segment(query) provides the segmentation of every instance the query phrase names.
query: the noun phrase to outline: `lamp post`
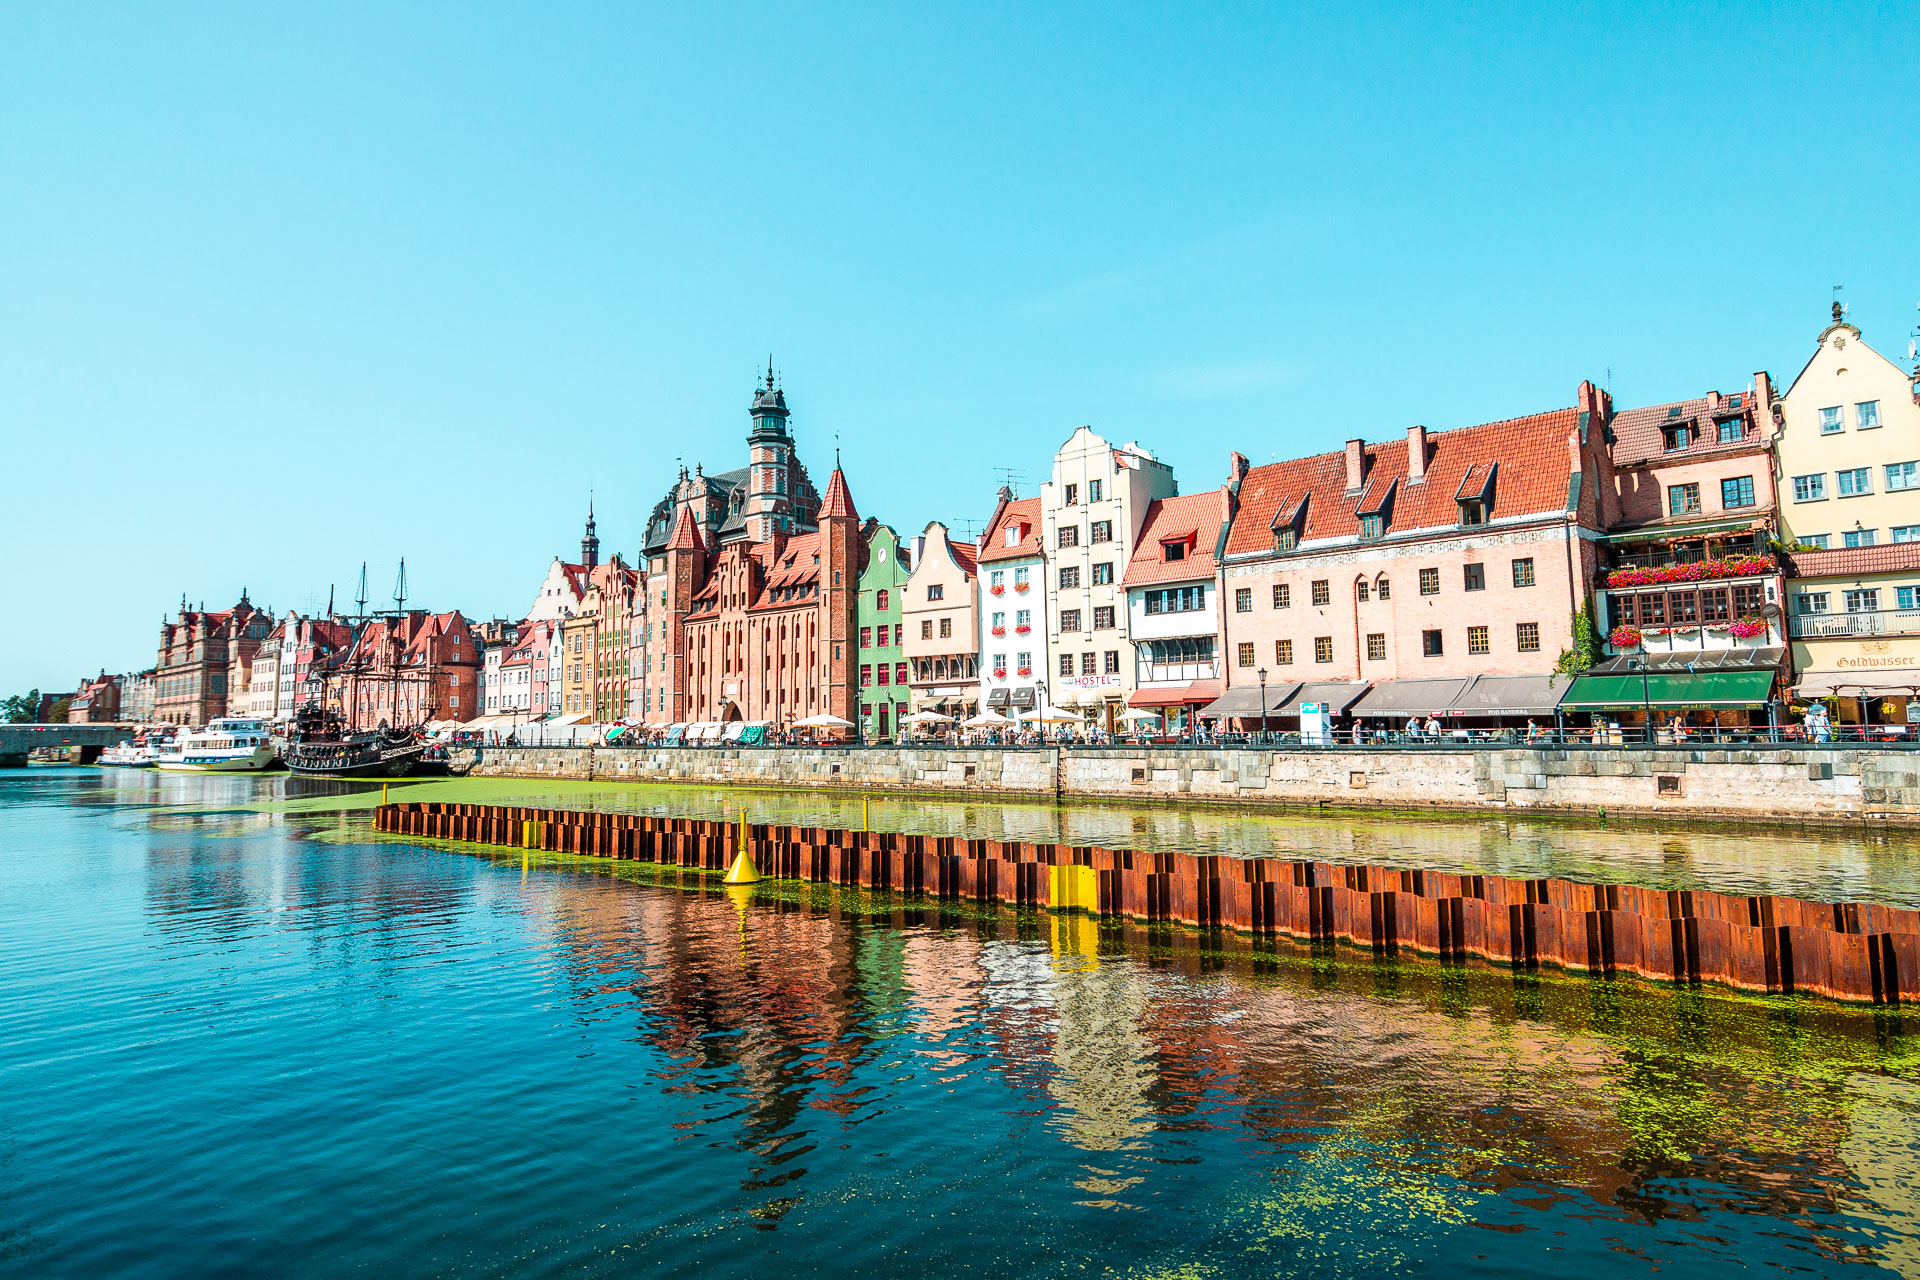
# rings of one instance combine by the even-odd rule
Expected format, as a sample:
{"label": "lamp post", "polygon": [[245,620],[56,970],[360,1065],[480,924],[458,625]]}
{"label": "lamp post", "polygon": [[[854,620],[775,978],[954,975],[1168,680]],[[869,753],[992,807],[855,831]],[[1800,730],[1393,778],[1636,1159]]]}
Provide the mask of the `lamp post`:
{"label": "lamp post", "polygon": [[1631,659],[1629,664],[1640,671],[1643,687],[1643,715],[1645,719],[1644,728],[1647,744],[1652,745],[1654,741],[1653,724],[1651,714],[1649,684],[1644,655]]}
{"label": "lamp post", "polygon": [[1260,688],[1261,716],[1261,741],[1265,741],[1267,737],[1267,708],[1266,695],[1267,668],[1261,667],[1257,672]]}

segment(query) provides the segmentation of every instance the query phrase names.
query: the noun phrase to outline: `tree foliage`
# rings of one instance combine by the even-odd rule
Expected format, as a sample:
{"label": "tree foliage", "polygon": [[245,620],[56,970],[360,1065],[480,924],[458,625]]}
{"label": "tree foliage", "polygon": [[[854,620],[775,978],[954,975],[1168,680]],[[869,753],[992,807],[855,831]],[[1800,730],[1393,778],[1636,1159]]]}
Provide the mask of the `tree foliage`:
{"label": "tree foliage", "polygon": [[1556,663],[1556,671],[1565,674],[1576,674],[1588,670],[1601,659],[1601,642],[1593,621],[1591,600],[1577,609],[1573,617],[1572,647],[1562,650]]}
{"label": "tree foliage", "polygon": [[36,688],[25,694],[9,696],[0,701],[0,718],[6,723],[13,724],[34,723],[37,719],[40,697],[40,691]]}

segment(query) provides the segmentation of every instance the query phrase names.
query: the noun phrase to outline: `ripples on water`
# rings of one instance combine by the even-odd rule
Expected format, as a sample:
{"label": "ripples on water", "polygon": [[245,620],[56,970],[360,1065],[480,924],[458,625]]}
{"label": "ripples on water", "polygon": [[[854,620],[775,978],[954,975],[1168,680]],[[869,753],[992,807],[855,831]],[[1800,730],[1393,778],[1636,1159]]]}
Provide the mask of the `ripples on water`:
{"label": "ripples on water", "polygon": [[[1919,1276],[1920,1095],[1912,1036],[1901,1016],[1805,1002],[1427,964],[1030,914],[918,912],[885,896],[772,884],[738,899],[678,871],[464,852],[375,837],[362,813],[241,809],[287,784],[255,779],[145,779],[37,770],[0,778],[0,1269],[35,1275],[169,1274],[764,1275],[775,1269],[910,1276],[963,1274],[1147,1276],[1712,1273],[1770,1267]],[[1209,839],[1299,839],[1321,857],[1329,840],[1416,854],[1423,822],[1313,825],[1220,818]],[[1502,858],[1602,858],[1600,837],[1576,831],[1574,854],[1516,853],[1506,824],[1478,846]],[[1720,853],[1708,837],[1685,837],[1723,866],[1791,870],[1790,856]],[[1806,837],[1872,883],[1879,854]],[[1149,813],[1146,848],[1207,815]],[[978,828],[1036,821],[1025,809],[981,809]],[[1112,809],[1064,820],[1131,827],[1140,814]],[[695,791],[646,801],[695,808],[729,799]],[[1441,859],[1473,842],[1440,823]],[[845,802],[811,797],[806,811],[845,818]],[[1551,849],[1559,830],[1535,823],[1523,841]]]}

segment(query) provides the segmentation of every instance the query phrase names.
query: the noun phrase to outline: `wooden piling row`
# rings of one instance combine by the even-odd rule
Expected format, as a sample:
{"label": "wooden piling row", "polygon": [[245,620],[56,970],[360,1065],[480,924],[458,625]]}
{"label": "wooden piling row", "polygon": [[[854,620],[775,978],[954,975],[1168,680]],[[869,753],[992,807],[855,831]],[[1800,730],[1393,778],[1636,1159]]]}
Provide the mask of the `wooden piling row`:
{"label": "wooden piling row", "polygon": [[[996,903],[1349,943],[1388,953],[1417,952],[1457,961],[1472,956],[1525,969],[1550,964],[1571,970],[1690,982],[1716,982],[1751,991],[1811,993],[1839,1000],[1894,1005],[1920,999],[1920,912],[1882,906],[1537,879],[1223,856],[759,824],[744,828],[753,860],[764,876]],[[725,821],[510,806],[392,803],[375,810],[381,832],[725,871],[735,854],[743,828]]]}

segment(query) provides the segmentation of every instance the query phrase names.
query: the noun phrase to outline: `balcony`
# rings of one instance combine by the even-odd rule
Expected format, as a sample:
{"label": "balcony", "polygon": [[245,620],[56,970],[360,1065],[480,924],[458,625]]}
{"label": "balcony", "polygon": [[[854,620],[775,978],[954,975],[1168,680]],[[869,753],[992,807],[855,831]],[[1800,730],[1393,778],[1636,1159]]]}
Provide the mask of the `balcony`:
{"label": "balcony", "polygon": [[1801,614],[1790,617],[1790,635],[1792,639],[1863,637],[1920,634],[1920,610],[1877,610],[1834,614]]}

